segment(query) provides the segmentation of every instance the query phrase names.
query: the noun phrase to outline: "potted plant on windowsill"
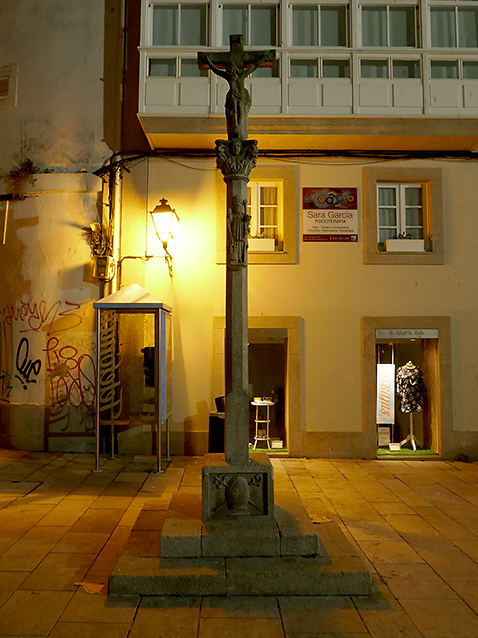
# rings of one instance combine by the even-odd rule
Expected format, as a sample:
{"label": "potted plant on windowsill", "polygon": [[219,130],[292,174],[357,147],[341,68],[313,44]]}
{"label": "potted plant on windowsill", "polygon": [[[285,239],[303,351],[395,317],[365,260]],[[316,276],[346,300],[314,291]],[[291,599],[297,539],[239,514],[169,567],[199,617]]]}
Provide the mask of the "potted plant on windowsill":
{"label": "potted plant on windowsill", "polygon": [[411,235],[412,234],[400,233],[393,238],[386,240],[386,252],[425,252],[424,239],[413,239]]}
{"label": "potted plant on windowsill", "polygon": [[275,252],[275,238],[267,238],[262,235],[250,235],[248,238],[248,250],[251,252]]}

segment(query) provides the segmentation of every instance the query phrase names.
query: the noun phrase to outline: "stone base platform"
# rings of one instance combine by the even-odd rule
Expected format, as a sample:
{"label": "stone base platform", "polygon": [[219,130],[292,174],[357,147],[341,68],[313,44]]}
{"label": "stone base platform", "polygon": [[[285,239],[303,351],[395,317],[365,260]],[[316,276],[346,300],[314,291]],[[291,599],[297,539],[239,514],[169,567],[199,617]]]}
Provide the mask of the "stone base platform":
{"label": "stone base platform", "polygon": [[301,557],[181,559],[165,559],[122,556],[118,561],[109,579],[109,595],[178,596],[330,596],[370,595],[372,578],[359,557],[337,557],[328,564],[316,557]]}
{"label": "stone base platform", "polygon": [[275,491],[274,519],[265,518],[252,520],[248,517],[237,518],[232,521],[202,521],[202,502],[199,493],[174,492],[168,511],[143,508],[130,537],[109,578],[109,595],[180,596],[280,596],[369,595],[371,590],[371,576],[357,552],[336,523],[331,520],[314,525],[297,494],[290,491]]}

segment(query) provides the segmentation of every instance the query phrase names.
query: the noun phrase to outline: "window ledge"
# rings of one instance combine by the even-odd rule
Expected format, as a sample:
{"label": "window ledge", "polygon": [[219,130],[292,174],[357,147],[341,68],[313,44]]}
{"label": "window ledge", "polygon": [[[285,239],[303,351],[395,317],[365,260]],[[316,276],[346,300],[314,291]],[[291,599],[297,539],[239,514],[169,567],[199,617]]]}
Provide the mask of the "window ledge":
{"label": "window ledge", "polygon": [[368,264],[391,265],[444,265],[444,260],[443,255],[432,252],[394,252],[380,252],[378,251],[374,253],[368,253],[366,263]]}

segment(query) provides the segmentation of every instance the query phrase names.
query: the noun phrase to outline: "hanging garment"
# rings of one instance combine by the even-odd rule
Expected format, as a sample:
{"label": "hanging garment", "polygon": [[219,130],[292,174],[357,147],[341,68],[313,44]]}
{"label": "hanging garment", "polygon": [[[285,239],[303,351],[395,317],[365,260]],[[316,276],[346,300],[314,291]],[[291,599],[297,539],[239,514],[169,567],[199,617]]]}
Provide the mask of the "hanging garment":
{"label": "hanging garment", "polygon": [[401,398],[401,411],[407,413],[423,411],[423,399],[425,392],[425,388],[422,371],[410,361],[398,369],[396,377],[397,392]]}

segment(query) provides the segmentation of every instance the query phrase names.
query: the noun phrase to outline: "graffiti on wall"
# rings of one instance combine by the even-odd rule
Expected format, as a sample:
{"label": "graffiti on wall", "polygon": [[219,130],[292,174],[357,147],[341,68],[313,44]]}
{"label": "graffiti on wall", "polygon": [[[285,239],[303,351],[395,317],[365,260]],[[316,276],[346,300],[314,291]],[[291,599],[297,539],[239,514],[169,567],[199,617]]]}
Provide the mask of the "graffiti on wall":
{"label": "graffiti on wall", "polygon": [[[92,336],[86,333],[79,333],[75,331],[83,322],[81,304],[57,301],[50,304],[43,300],[38,302],[20,300],[17,304],[5,306],[0,313],[0,401],[23,403],[45,403],[51,406],[66,406],[92,408],[95,402],[96,371],[93,356]],[[39,402],[40,391],[42,398]]]}
{"label": "graffiti on wall", "polygon": [[18,325],[18,333],[45,331],[48,336],[60,332],[76,329],[83,321],[81,315],[75,314],[82,308],[79,304],[66,301],[65,302],[57,301],[50,305],[43,300],[39,303],[25,301],[21,301],[14,305],[7,305],[3,310],[3,320],[7,326]]}
{"label": "graffiti on wall", "polygon": [[16,361],[16,371],[15,378],[19,380],[24,390],[27,390],[29,383],[38,383],[36,378],[39,374],[41,369],[42,363],[40,359],[32,360],[29,356],[30,345],[27,337],[22,337],[17,348]]}
{"label": "graffiti on wall", "polygon": [[49,378],[51,403],[59,405],[69,405],[73,407],[93,407],[95,403],[95,366],[92,356],[86,353],[81,353],[74,345],[63,345],[59,337],[50,337],[44,350],[46,354],[46,370]]}

